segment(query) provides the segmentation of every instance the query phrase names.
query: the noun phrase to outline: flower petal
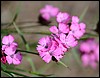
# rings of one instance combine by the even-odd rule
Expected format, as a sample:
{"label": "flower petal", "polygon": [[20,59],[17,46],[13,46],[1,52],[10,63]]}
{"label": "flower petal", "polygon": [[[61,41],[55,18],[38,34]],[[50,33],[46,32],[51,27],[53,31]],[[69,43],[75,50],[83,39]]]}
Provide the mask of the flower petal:
{"label": "flower petal", "polygon": [[12,58],[10,56],[6,56],[6,61],[7,59],[8,64],[12,64]]}
{"label": "flower petal", "polygon": [[17,65],[21,63],[22,57],[22,56],[20,52],[16,52],[18,53],[14,54],[13,60],[13,64]]}
{"label": "flower petal", "polygon": [[52,33],[57,34],[58,32],[58,30],[56,26],[51,26],[49,29]]}

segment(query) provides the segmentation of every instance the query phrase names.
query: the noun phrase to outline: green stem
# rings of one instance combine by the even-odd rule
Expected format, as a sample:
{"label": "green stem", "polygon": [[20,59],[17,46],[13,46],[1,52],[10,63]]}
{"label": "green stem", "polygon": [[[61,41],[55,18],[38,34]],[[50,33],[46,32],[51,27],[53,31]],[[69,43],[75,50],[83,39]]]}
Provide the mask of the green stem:
{"label": "green stem", "polygon": [[27,51],[31,50],[30,49],[28,44],[23,35],[23,34],[16,25],[16,23],[14,21],[13,24],[15,27],[18,33],[22,39],[26,47]]}
{"label": "green stem", "polygon": [[21,50],[16,50],[18,51],[28,53],[32,54],[39,55],[38,53],[29,51]]}
{"label": "green stem", "polygon": [[61,61],[58,61],[58,63],[62,64],[64,66],[70,70],[71,70],[68,66]]}

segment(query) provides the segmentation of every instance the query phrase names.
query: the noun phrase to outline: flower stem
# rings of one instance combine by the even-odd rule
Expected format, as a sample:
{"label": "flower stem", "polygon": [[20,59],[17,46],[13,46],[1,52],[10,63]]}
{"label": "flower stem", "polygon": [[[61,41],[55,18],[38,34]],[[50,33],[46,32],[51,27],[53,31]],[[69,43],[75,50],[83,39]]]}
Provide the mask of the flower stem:
{"label": "flower stem", "polygon": [[64,66],[70,70],[71,70],[68,66],[61,61],[58,61],[58,63],[62,64]]}
{"label": "flower stem", "polygon": [[23,35],[23,34],[16,25],[16,23],[14,21],[13,24],[15,27],[18,33],[22,39],[26,47],[27,51],[31,50],[30,49],[28,44]]}
{"label": "flower stem", "polygon": [[18,51],[28,53],[32,54],[39,55],[38,53],[29,51],[21,50],[16,50]]}

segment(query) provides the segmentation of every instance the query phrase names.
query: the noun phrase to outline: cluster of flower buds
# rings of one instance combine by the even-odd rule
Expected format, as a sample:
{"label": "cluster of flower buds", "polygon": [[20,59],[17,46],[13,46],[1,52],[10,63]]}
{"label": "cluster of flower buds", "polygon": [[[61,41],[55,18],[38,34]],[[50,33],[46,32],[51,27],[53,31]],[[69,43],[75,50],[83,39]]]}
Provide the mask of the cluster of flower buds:
{"label": "cluster of flower buds", "polygon": [[5,36],[2,38],[2,42],[3,46],[2,44],[1,55],[1,62],[5,64],[7,62],[9,64],[13,64],[17,65],[21,63],[22,57],[21,53],[16,51],[18,50],[17,49],[18,45],[15,41],[14,43],[14,37],[11,35],[7,35],[9,36]]}
{"label": "cluster of flower buds", "polygon": [[76,16],[72,16],[65,12],[58,12],[56,16],[56,21],[57,19],[58,26],[51,26],[49,30],[53,33],[49,36],[44,37],[40,39],[38,43],[40,44],[38,46],[37,44],[37,49],[41,58],[47,63],[48,63],[52,60],[57,62],[58,61],[64,56],[65,52],[69,52],[68,51],[69,48],[74,47],[78,44],[78,39],[79,39],[83,36],[85,32],[86,26],[84,23],[79,23],[79,18]]}
{"label": "cluster of flower buds", "polygon": [[85,65],[86,67],[90,65],[91,67],[95,69],[97,66],[97,62],[99,62],[99,42],[98,44],[94,38],[91,38],[87,39],[87,40],[80,43],[80,47],[81,59],[84,67]]}

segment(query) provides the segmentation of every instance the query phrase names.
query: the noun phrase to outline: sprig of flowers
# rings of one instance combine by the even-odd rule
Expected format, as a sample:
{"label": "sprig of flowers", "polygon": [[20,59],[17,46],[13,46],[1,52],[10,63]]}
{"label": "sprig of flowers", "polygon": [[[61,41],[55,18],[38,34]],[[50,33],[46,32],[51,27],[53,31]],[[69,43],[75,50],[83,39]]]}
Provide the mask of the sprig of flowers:
{"label": "sprig of flowers", "polygon": [[47,63],[48,63],[52,60],[57,62],[61,60],[60,59],[64,56],[65,52],[68,52],[68,49],[72,47],[75,47],[78,43],[78,39],[79,39],[83,36],[85,32],[86,26],[84,23],[79,23],[79,18],[76,16],[71,16],[67,13],[59,12],[56,17],[56,19],[58,23],[58,27],[56,26],[51,26],[49,30],[53,33],[49,36],[44,37],[40,39],[38,43],[40,44],[38,45],[37,46],[37,51],[38,51],[41,58]]}

